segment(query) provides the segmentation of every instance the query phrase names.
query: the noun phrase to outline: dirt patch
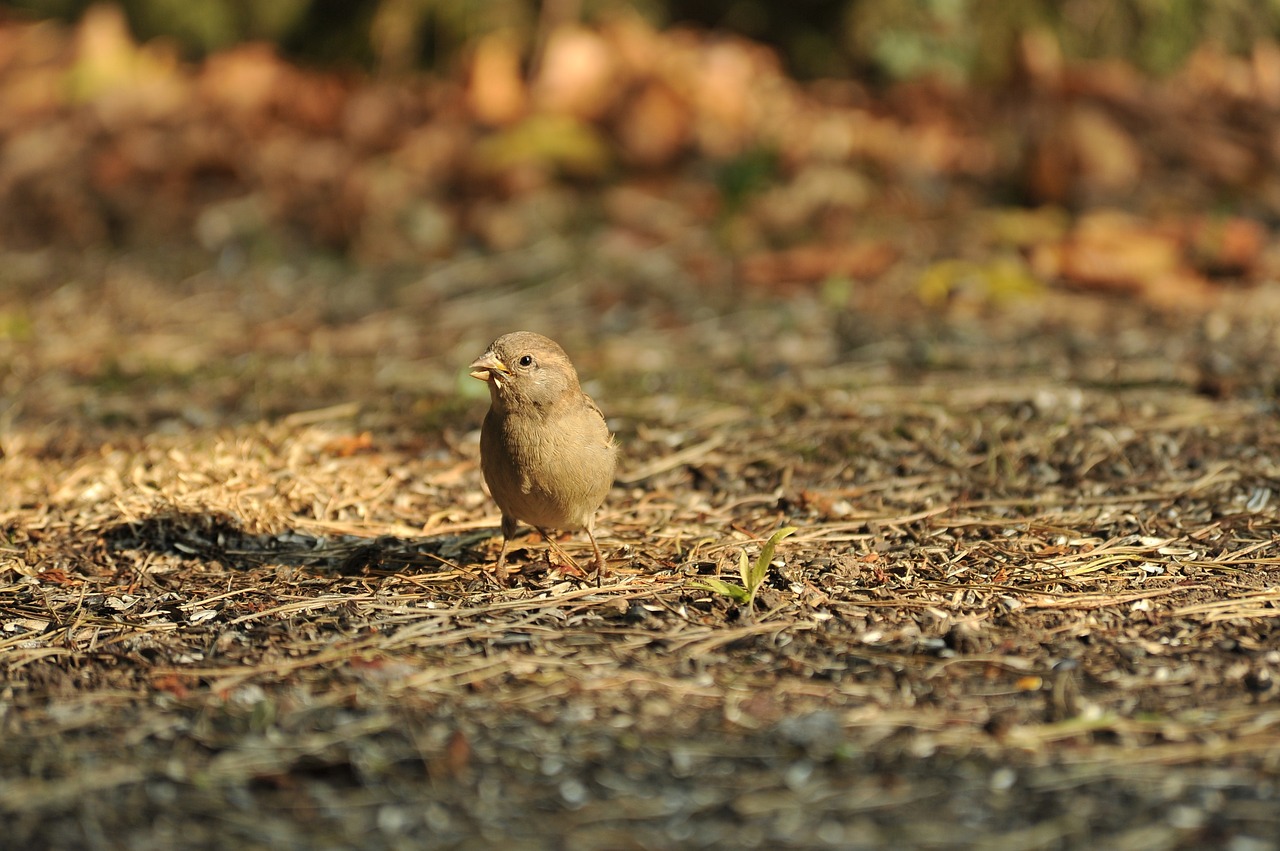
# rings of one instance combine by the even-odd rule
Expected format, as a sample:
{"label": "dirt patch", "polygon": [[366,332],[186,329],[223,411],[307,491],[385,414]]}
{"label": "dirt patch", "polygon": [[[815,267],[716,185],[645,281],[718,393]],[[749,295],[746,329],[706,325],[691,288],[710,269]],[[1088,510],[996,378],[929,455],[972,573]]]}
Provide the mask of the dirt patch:
{"label": "dirt patch", "polygon": [[[0,600],[3,728],[0,794],[12,843],[25,847],[481,847],[516,840],[524,847],[1265,847],[1280,837],[1279,586],[1274,293],[1261,288],[1192,321],[1056,292],[1004,310],[952,313],[857,301],[829,311],[817,295],[774,302],[723,297],[719,307],[656,301],[626,280],[587,293],[553,274],[542,284],[442,287],[440,279],[351,292],[335,281],[196,278],[172,284],[124,263],[92,283],[14,288],[4,300],[6,364]],[[485,404],[461,372],[489,338],[522,324],[563,341],[620,435],[627,461],[599,523],[612,572],[599,587],[580,581],[536,535],[518,542],[512,589],[490,581],[498,516],[480,488],[475,433]],[[751,610],[701,586],[709,576],[737,582],[738,558],[790,524]],[[581,560],[586,543],[567,536],[557,546]],[[590,327],[572,320],[611,303]]]}

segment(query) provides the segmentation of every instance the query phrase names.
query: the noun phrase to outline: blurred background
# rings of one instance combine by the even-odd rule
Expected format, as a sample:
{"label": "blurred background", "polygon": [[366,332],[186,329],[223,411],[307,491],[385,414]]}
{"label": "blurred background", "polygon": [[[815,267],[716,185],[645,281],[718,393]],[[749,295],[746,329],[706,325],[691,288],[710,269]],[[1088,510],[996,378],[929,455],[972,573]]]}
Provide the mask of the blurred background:
{"label": "blurred background", "polygon": [[[544,835],[520,847],[1277,847],[1277,429],[1280,388],[1280,0],[133,0],[0,3],[0,692],[0,806],[11,847],[221,847],[240,834],[248,847],[416,847]],[[619,439],[622,466],[599,529],[621,584],[600,592],[561,581],[534,546],[510,595],[482,582],[499,517],[481,488],[477,439],[488,391],[464,371],[493,338],[522,327],[563,343]],[[699,584],[786,525],[801,527],[746,610]]]}
{"label": "blurred background", "polygon": [[[1063,324],[1092,341],[1113,340],[1119,323],[1180,317],[1192,340],[1253,339],[1242,354],[1161,350],[1162,377],[1215,391],[1275,393],[1270,330],[1237,336],[1241,323],[1266,315],[1279,258],[1269,239],[1280,209],[1280,2],[1243,2],[856,0],[780,4],[754,0],[315,0],[85,3],[80,0],[30,0],[0,6],[0,349],[10,404],[48,418],[68,401],[132,423],[265,415],[364,394],[373,403],[436,409],[469,388],[454,369],[514,323],[543,329],[595,358],[602,374],[671,385],[679,351],[734,358],[764,375],[871,353],[896,365],[931,367],[952,357],[934,344],[959,323],[977,322],[987,343],[1037,339]],[[108,404],[111,393],[137,385],[173,404]],[[40,387],[50,374],[78,376],[84,397],[64,385]],[[1117,304],[1142,312],[1117,320]]]}
{"label": "blurred background", "polygon": [[[685,26],[731,33],[769,45],[778,52],[789,72],[804,79],[873,75],[888,82],[940,71],[961,80],[1004,78],[1017,40],[1028,29],[1048,30],[1061,42],[1064,54],[1077,59],[1123,58],[1148,73],[1174,72],[1197,47],[1211,41],[1232,52],[1248,52],[1256,42],[1274,34],[1280,15],[1275,2],[1239,0],[1168,5],[1129,0],[1032,1],[1004,6],[972,0],[800,0],[783,8],[766,0],[350,0],[280,0],[269,5],[241,0],[220,0],[195,7],[170,0],[127,0],[118,4],[137,39],[167,38],[189,58],[203,57],[246,41],[268,41],[292,58],[312,64],[342,64],[373,68],[445,70],[480,37],[500,31],[517,40],[526,53],[558,26],[569,24],[601,25],[633,14],[657,29]],[[8,4],[21,18],[77,21],[93,0],[20,0]]]}

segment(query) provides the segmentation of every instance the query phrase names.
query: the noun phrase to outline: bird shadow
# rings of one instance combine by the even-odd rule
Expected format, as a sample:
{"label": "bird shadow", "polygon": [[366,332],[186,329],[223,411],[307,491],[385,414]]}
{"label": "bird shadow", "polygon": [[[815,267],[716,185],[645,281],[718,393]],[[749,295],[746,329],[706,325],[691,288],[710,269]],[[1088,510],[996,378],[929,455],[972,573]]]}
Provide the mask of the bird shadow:
{"label": "bird shadow", "polygon": [[477,543],[493,536],[491,532],[473,532],[463,535],[439,535],[416,540],[387,536],[372,538],[349,535],[318,536],[291,529],[266,534],[247,531],[240,520],[224,512],[195,512],[165,509],[139,519],[120,522],[102,531],[102,539],[109,548],[120,551],[130,550],[177,555],[217,561],[234,568],[247,570],[269,564],[302,567],[321,572],[356,575],[375,570],[382,572],[436,572],[458,568],[458,559]]}

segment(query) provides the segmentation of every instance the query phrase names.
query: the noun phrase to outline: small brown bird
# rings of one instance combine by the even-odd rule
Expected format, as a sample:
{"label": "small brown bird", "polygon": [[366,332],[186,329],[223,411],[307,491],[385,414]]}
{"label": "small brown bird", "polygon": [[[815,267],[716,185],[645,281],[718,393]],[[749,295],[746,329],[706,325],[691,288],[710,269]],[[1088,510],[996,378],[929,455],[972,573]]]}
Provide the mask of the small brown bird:
{"label": "small brown bird", "polygon": [[570,530],[585,529],[594,551],[594,569],[598,578],[605,564],[593,530],[595,516],[613,484],[618,449],[598,405],[581,389],[576,371],[563,349],[549,337],[520,330],[498,338],[470,366],[470,376],[488,382],[492,401],[481,428],[481,472],[502,515],[503,541],[496,570],[499,581],[506,581],[505,559],[509,542],[521,521],[547,535],[546,529]]}

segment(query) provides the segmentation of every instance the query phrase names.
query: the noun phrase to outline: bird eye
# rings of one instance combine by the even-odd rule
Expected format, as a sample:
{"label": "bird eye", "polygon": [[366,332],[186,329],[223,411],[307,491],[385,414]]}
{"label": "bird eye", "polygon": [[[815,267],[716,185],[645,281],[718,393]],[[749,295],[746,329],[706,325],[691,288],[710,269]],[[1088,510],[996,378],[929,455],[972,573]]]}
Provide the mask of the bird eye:
{"label": "bird eye", "polygon": [[533,357],[527,354],[519,358],[518,365],[522,367],[530,367],[533,363]]}

